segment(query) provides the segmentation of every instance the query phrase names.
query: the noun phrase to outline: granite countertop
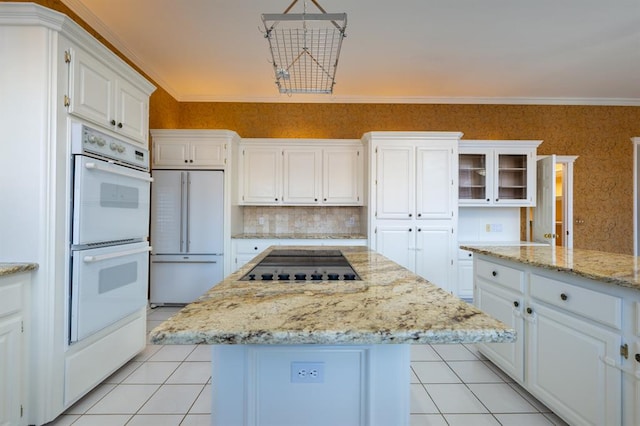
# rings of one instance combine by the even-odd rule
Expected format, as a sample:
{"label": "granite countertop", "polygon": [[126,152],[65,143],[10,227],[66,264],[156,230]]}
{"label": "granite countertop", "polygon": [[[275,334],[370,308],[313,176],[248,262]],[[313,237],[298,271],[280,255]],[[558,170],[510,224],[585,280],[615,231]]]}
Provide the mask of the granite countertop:
{"label": "granite countertop", "polygon": [[0,276],[6,276],[22,272],[32,271],[38,268],[38,263],[4,263],[0,262]]}
{"label": "granite countertop", "polygon": [[[362,279],[361,281],[329,281],[295,284],[274,281],[267,284],[254,281],[238,281],[242,276],[274,248],[268,249],[244,267],[229,276],[198,299],[152,331],[150,337],[154,344],[336,344],[437,343],[510,342],[516,339],[514,330],[391,261],[365,247],[345,246],[327,246],[323,248],[341,250]],[[317,250],[317,247],[279,246],[285,248]]]}
{"label": "granite countertop", "polygon": [[611,253],[591,250],[577,249],[569,249],[564,247],[544,246],[523,246],[519,247],[497,246],[461,246],[461,248],[481,254],[556,271],[560,271],[602,282],[640,290],[640,271],[639,266],[640,258],[630,255]]}
{"label": "granite countertop", "polygon": [[232,235],[232,238],[239,239],[367,239],[366,235],[360,234],[339,234],[317,233],[313,233],[309,234],[305,233],[288,233],[284,234],[280,233],[244,233],[240,234],[236,234]]}

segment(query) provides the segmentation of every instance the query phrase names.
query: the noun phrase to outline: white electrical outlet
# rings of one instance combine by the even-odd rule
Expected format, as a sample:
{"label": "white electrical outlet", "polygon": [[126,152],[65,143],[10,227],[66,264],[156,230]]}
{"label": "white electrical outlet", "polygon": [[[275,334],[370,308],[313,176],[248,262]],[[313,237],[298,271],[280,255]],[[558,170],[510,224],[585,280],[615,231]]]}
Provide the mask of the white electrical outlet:
{"label": "white electrical outlet", "polygon": [[290,376],[291,383],[324,383],[324,362],[292,362]]}

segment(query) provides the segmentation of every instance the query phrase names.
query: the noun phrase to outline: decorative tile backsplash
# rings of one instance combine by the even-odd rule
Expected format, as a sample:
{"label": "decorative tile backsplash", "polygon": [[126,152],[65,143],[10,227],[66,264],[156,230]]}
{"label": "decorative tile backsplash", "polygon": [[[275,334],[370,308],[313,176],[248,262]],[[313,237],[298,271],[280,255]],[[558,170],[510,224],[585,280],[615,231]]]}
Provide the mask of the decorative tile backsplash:
{"label": "decorative tile backsplash", "polygon": [[244,233],[267,234],[361,234],[360,217],[362,207],[264,207],[244,206]]}

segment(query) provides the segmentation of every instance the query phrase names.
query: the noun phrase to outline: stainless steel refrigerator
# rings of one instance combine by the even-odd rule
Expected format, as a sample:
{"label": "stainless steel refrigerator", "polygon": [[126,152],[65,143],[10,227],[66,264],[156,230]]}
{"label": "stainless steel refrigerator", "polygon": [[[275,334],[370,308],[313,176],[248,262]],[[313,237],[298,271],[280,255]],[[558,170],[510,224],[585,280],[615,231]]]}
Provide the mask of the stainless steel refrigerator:
{"label": "stainless steel refrigerator", "polygon": [[151,240],[152,250],[150,258],[150,305],[181,304],[190,303],[223,279],[223,187],[224,173],[219,171],[161,170],[152,170],[153,182],[151,188]]}

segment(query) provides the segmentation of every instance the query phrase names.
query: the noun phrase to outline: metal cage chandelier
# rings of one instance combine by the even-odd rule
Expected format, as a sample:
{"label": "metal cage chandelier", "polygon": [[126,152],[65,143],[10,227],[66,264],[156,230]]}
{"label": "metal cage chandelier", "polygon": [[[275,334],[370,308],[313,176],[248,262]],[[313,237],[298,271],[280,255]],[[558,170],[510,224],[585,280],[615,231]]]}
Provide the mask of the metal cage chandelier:
{"label": "metal cage chandelier", "polygon": [[332,94],[335,83],[335,76],[343,38],[345,37],[346,22],[347,18],[346,13],[328,13],[314,0],[310,0],[322,13],[307,13],[306,8],[307,4],[304,0],[304,13],[289,13],[298,0],[294,0],[282,14],[262,14],[262,20],[266,30],[265,37],[268,41],[277,85],[280,93],[292,94],[297,93]]}

